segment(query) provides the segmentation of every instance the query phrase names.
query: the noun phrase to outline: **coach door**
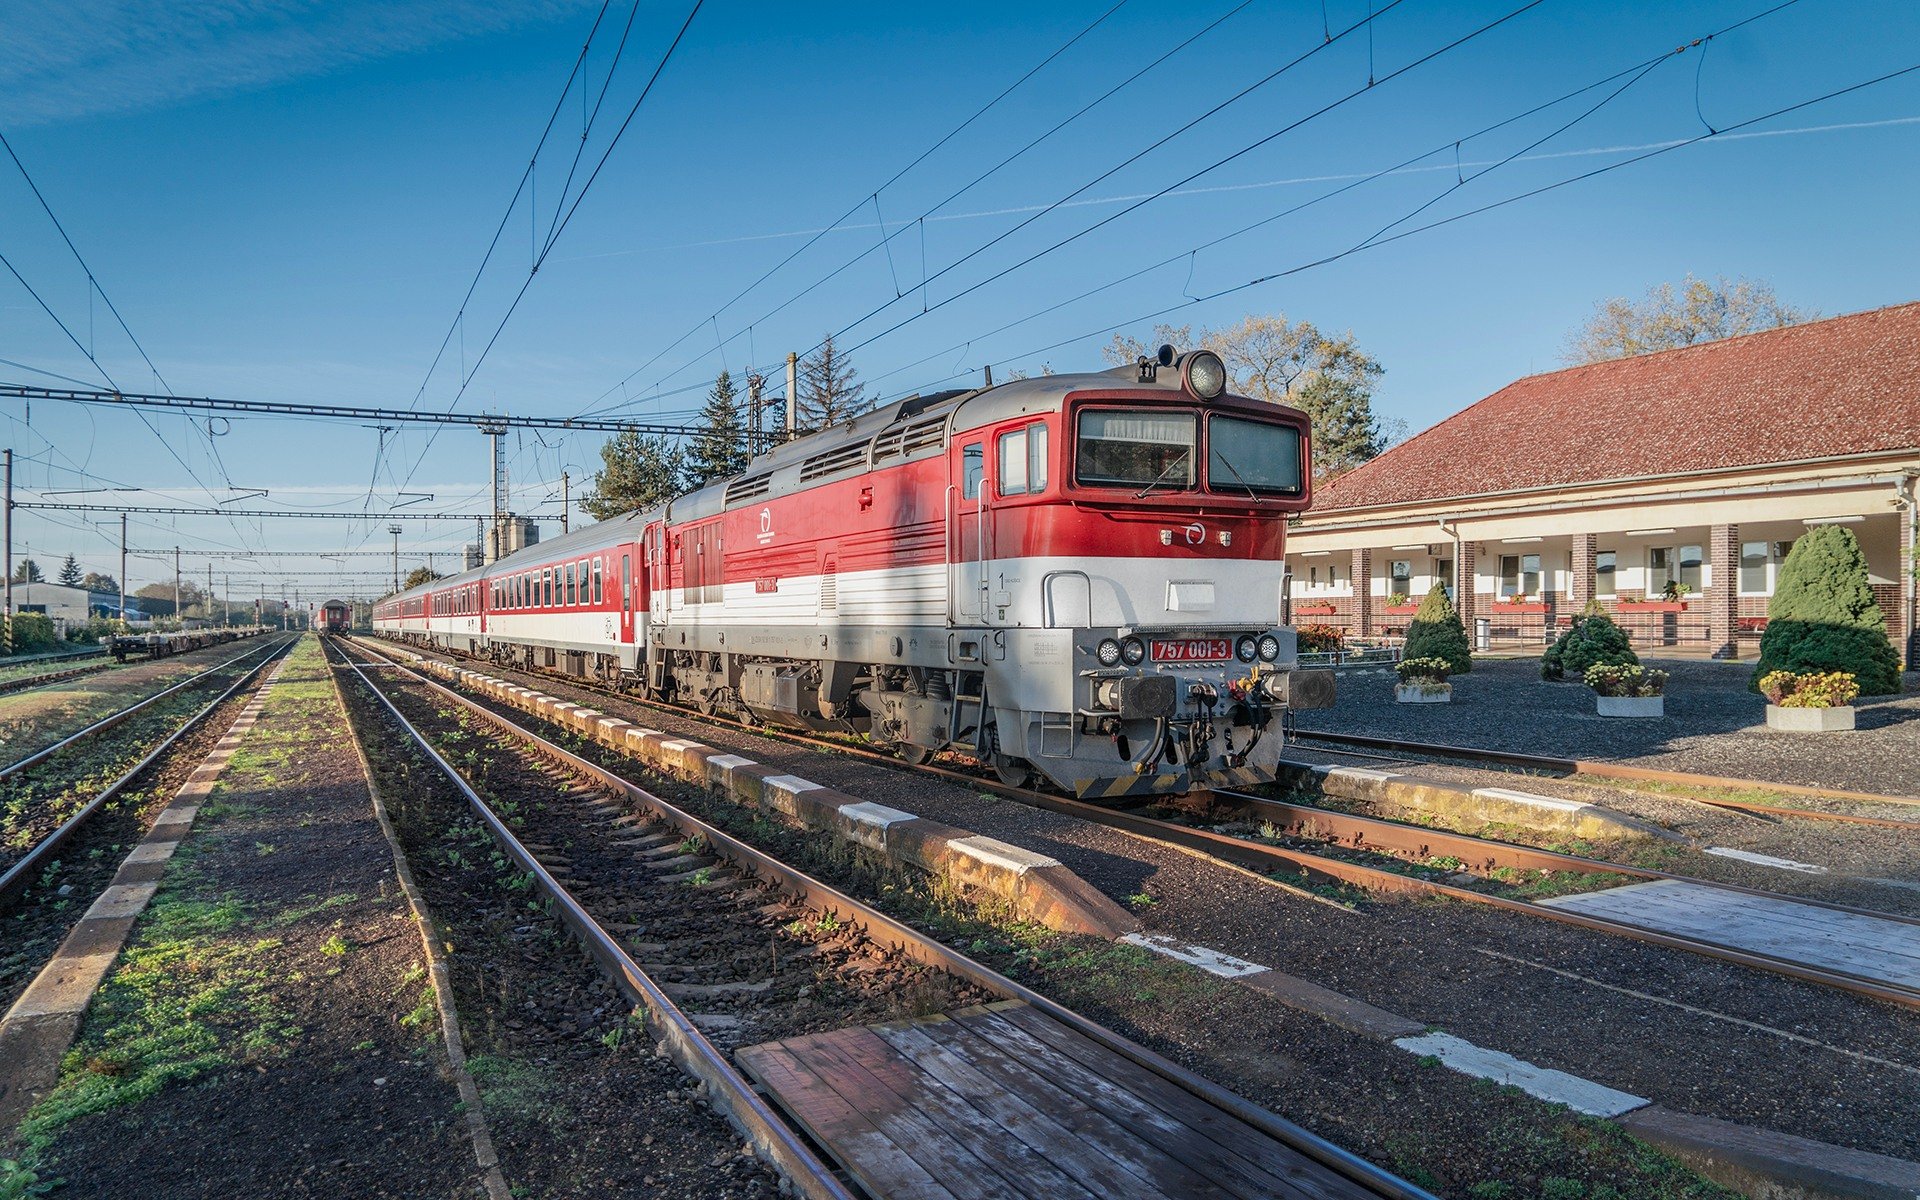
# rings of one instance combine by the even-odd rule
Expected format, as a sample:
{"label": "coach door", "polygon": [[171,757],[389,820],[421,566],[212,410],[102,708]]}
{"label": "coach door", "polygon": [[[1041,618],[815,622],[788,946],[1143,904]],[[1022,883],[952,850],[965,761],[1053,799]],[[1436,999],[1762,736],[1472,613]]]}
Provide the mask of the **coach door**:
{"label": "coach door", "polygon": [[634,639],[634,585],[631,550],[624,550],[621,556],[620,579],[620,641],[624,644],[631,644]]}

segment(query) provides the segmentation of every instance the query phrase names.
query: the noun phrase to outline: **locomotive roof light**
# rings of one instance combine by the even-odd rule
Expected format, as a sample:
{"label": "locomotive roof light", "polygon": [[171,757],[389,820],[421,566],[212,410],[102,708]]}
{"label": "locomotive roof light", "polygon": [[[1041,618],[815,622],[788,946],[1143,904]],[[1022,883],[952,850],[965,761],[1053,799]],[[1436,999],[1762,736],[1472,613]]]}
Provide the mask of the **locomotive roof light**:
{"label": "locomotive roof light", "polygon": [[1182,384],[1184,389],[1202,401],[1211,401],[1218,398],[1226,390],[1227,374],[1223,361],[1219,355],[1209,350],[1198,350],[1185,355],[1182,367]]}
{"label": "locomotive roof light", "polygon": [[1122,654],[1122,649],[1118,641],[1110,638],[1101,641],[1096,648],[1096,658],[1102,666],[1111,667],[1119,664]]}

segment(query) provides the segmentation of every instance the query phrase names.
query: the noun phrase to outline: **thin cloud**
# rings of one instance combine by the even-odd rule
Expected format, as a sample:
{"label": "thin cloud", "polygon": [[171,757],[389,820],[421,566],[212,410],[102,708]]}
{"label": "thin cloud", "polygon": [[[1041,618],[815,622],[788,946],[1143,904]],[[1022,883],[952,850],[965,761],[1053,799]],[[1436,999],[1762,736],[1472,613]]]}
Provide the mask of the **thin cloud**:
{"label": "thin cloud", "polygon": [[142,3],[137,0],[70,0],[66,3],[10,3],[0,17],[0,126],[12,129],[168,106],[275,85],[570,15],[590,8],[590,0],[424,0],[399,5],[372,0],[208,0],[177,4]]}

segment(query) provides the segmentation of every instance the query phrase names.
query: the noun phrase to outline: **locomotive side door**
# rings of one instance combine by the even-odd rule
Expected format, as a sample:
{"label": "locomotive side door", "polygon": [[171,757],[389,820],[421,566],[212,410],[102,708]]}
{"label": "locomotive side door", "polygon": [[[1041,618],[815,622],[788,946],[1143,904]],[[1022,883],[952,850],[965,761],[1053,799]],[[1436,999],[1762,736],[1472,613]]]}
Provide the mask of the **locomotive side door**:
{"label": "locomotive side door", "polygon": [[961,445],[956,459],[954,483],[948,488],[948,571],[952,621],[956,624],[976,623],[984,619],[983,599],[988,586],[986,532],[987,485],[985,439]]}

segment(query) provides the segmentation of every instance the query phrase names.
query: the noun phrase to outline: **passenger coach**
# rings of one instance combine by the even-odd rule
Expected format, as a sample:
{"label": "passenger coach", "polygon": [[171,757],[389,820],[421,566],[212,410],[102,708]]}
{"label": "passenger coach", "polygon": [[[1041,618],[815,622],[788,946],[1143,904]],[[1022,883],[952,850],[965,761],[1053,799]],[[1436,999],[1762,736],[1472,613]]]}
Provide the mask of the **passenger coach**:
{"label": "passenger coach", "polygon": [[751,721],[857,732],[915,762],[949,750],[988,762],[1010,783],[1038,773],[1079,795],[1103,797],[1254,783],[1272,778],[1281,743],[1280,709],[1331,703],[1331,675],[1298,672],[1293,631],[1279,626],[1286,518],[1310,503],[1308,421],[1300,411],[1225,395],[1226,371],[1216,354],[1160,355],[1108,373],[1037,378],[904,400],[756,457],[744,474],[644,512],[604,522],[380,602],[374,625],[383,636],[439,646],[530,669],[557,671]]}

